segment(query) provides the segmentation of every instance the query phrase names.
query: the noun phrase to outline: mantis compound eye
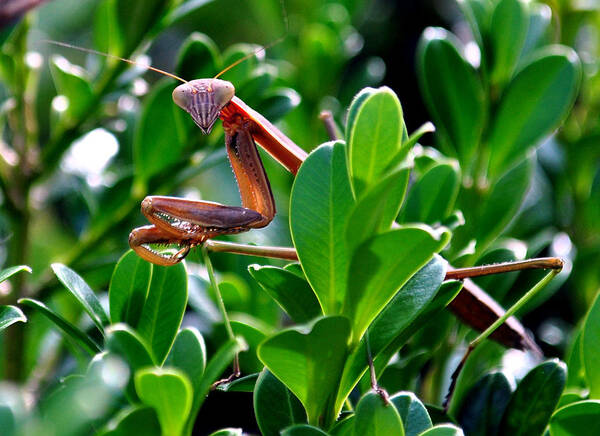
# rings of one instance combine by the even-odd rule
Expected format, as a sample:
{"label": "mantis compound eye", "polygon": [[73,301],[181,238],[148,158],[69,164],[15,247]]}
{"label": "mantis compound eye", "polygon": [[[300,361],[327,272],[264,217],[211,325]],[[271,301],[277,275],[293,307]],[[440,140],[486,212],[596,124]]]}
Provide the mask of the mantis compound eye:
{"label": "mantis compound eye", "polygon": [[175,103],[190,114],[195,122],[205,134],[209,134],[222,108],[233,98],[235,91],[233,85],[229,82],[217,79],[198,79],[178,86],[173,92],[173,99]]}

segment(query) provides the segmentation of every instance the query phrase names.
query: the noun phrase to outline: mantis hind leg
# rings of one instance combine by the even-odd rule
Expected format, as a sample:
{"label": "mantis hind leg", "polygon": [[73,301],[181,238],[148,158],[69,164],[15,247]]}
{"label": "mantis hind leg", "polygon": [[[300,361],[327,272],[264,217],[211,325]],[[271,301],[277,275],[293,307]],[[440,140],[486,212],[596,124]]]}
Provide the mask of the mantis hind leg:
{"label": "mantis hind leg", "polygon": [[[191,248],[202,243],[210,238],[221,235],[238,233],[262,226],[266,219],[262,214],[251,209],[240,207],[232,207],[210,202],[194,201],[171,197],[153,196],[145,198],[141,205],[142,212],[153,225],[136,228],[130,233],[129,240],[130,247],[142,258],[156,264],[166,266],[176,264],[186,256]],[[162,253],[152,248],[150,244],[163,245],[175,244],[181,248],[175,253]]]}

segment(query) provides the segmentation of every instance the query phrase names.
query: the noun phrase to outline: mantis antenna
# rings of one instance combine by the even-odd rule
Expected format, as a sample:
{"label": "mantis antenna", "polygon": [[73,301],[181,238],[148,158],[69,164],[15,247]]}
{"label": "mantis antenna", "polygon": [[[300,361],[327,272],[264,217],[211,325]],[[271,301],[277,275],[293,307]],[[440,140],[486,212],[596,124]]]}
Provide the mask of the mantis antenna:
{"label": "mantis antenna", "polygon": [[81,47],[62,42],[51,40],[45,40],[41,42],[43,42],[52,44],[64,47],[102,56],[109,58],[116,59],[133,65],[140,66],[164,75],[175,79],[184,83],[188,83],[188,81],[173,74],[149,65],[147,65],[125,58],[91,49]]}

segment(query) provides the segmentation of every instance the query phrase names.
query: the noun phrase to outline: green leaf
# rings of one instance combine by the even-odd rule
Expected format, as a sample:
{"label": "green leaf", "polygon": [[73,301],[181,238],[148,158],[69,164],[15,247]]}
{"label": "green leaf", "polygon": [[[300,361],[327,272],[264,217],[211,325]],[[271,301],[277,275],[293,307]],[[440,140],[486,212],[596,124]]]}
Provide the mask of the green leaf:
{"label": "green leaf", "polygon": [[19,305],[20,304],[37,310],[46,317],[54,324],[62,330],[84,349],[93,355],[101,351],[100,346],[89,336],[87,334],[39,301],[27,298],[23,298],[18,300]]}
{"label": "green leaf", "polygon": [[178,55],[177,64],[175,71],[178,76],[188,80],[211,77],[218,73],[218,66],[220,63],[220,54],[215,42],[206,35],[198,32],[193,32],[183,43]]}
{"label": "green leaf", "polygon": [[367,87],[360,90],[359,93],[354,96],[352,101],[349,107],[346,122],[345,140],[349,144],[351,132],[355,125],[357,115],[364,102],[371,96],[377,92],[376,88]]}
{"label": "green leaf", "polygon": [[391,397],[390,400],[394,405],[400,416],[406,436],[416,436],[420,434],[424,431],[432,427],[432,423],[426,408],[421,401],[417,398],[415,394],[411,392],[399,392]]}
{"label": "green leaf", "polygon": [[323,314],[319,302],[310,286],[304,278],[299,277],[295,274],[285,269],[273,266],[265,266],[254,264],[248,267],[249,273],[261,286],[280,306],[296,323],[307,322]]}
{"label": "green leaf", "polygon": [[313,151],[303,163],[295,179],[290,199],[290,225],[292,238],[305,274],[315,293],[325,314],[334,314],[339,312],[346,291],[347,273],[349,261],[345,241],[345,226],[353,204],[353,200],[346,165],[345,147],[342,142],[325,143]]}
{"label": "green leaf", "polygon": [[532,369],[521,381],[512,396],[502,418],[499,429],[499,434],[508,434],[518,436],[523,435],[542,434],[547,425],[549,420],[559,401],[566,382],[566,364],[555,359],[543,363]]}
{"label": "green leaf", "polygon": [[171,11],[161,24],[165,28],[169,27],[178,21],[193,13],[200,8],[214,0],[187,0],[189,1],[182,2],[175,8]]}
{"label": "green leaf", "polygon": [[358,342],[370,324],[397,292],[416,272],[430,261],[435,253],[441,250],[448,242],[449,234],[445,232],[437,232],[426,226],[407,226],[377,235],[361,245],[355,252],[352,261],[348,278],[348,292],[344,303],[343,312],[352,322],[353,341]]}
{"label": "green leaf", "polygon": [[253,393],[259,376],[259,372],[242,377],[238,378],[226,383],[219,384],[215,389],[224,392],[245,392],[249,393]]}
{"label": "green leaf", "polygon": [[529,186],[533,173],[534,164],[533,155],[523,161],[503,175],[492,187],[490,192],[479,208],[481,214],[476,226],[475,232],[475,236],[477,243],[476,248],[479,253],[483,252],[488,245],[504,230],[517,213]]}
{"label": "green leaf", "polygon": [[585,378],[590,391],[590,398],[595,399],[600,399],[600,368],[598,364],[600,361],[600,292],[596,297],[589,311],[584,324],[581,335],[581,347],[585,372]]}
{"label": "green leaf", "polygon": [[110,322],[100,302],[93,291],[81,277],[75,272],[63,264],[55,263],[51,266],[58,279],[79,302],[83,308],[88,314],[101,333],[104,333],[104,326],[109,324]]}
{"label": "green leaf", "polygon": [[66,115],[70,123],[83,117],[89,109],[94,99],[94,94],[90,83],[83,69],[71,64],[68,60],[61,56],[52,56],[50,64],[50,69],[58,94],[65,96],[68,100],[68,106],[66,110]]}
{"label": "green leaf", "polygon": [[131,0],[126,2],[116,1],[114,2],[116,21],[112,32],[118,32],[121,42],[122,51],[121,54],[126,56],[134,50],[147,35],[152,31],[154,27],[168,9],[171,2],[170,0]]}
{"label": "green leaf", "polygon": [[23,312],[18,307],[10,305],[2,305],[0,308],[0,331],[1,331],[13,324],[19,322],[27,322],[27,319]]}
{"label": "green leaf", "polygon": [[150,94],[145,99],[140,120],[135,131],[133,149],[135,171],[136,179],[143,183],[180,160],[187,141],[187,133],[184,121],[185,113],[172,102],[172,93],[174,88],[172,79],[163,79],[155,86]]}
{"label": "green leaf", "polygon": [[31,273],[32,271],[30,267],[25,265],[18,265],[20,266],[15,266],[6,268],[1,271],[0,272],[0,283],[6,280],[15,274],[22,271],[27,271],[25,272]]}
{"label": "green leaf", "polygon": [[214,432],[209,435],[211,436],[242,436],[245,434],[242,430],[241,428],[225,428],[227,429],[222,429]]}
{"label": "green leaf", "polygon": [[469,174],[474,154],[479,144],[487,116],[487,106],[483,88],[475,70],[459,53],[459,43],[453,35],[440,28],[427,28],[424,32],[418,47],[418,74],[423,96],[444,144],[454,150],[453,154],[457,156],[464,172]]}
{"label": "green leaf", "polygon": [[253,400],[254,409],[257,423],[261,433],[265,436],[275,435],[279,435],[280,430],[294,424],[305,423],[307,419],[302,403],[298,399],[289,389],[270,372],[265,368],[261,373],[256,383]]}
{"label": "green leaf", "polygon": [[147,299],[143,309],[139,324],[137,329],[141,337],[145,339],[150,346],[153,357],[156,364],[161,364],[167,356],[179,329],[187,303],[187,273],[183,263],[179,263],[173,266],[165,267],[154,265]]}
{"label": "green leaf", "polygon": [[388,165],[388,168],[392,168],[397,165],[401,163],[406,157],[410,151],[417,143],[421,137],[427,133],[431,133],[435,132],[435,127],[432,122],[427,122],[422,125],[414,132],[407,138],[403,138],[402,146],[400,150],[394,157]]}
{"label": "green leaf", "polygon": [[494,372],[484,376],[469,390],[462,403],[459,411],[456,416],[459,423],[466,433],[470,435],[479,435],[483,436],[497,433],[496,432],[503,414],[511,397],[512,390],[510,383],[504,374],[500,372]]}
{"label": "green leaf", "polygon": [[327,436],[328,434],[319,428],[306,424],[299,424],[284,429],[280,434],[283,436]]}
{"label": "green leaf", "polygon": [[123,322],[135,328],[138,324],[148,293],[149,286],[152,274],[152,264],[142,259],[133,251],[129,249],[119,260],[113,272],[110,283],[109,290],[109,302],[111,319],[113,323]]}
{"label": "green leaf", "polygon": [[404,198],[410,175],[410,168],[403,167],[396,170],[387,175],[384,179],[375,184],[358,200],[349,217],[346,232],[346,237],[349,249],[353,252],[356,247],[378,233],[389,230],[395,221]]}
{"label": "green leaf", "polygon": [[350,334],[350,326],[347,317],[323,317],[311,325],[285,330],[265,340],[258,348],[258,356],[268,369],[291,390],[302,403],[307,413],[309,424],[317,424],[325,426],[335,418],[335,412],[327,409],[337,389],[347,352],[347,344]]}
{"label": "green leaf", "polygon": [[147,436],[161,436],[160,424],[155,411],[152,407],[136,406],[132,406],[122,411],[113,421],[108,424],[107,429],[99,434],[99,436],[129,436],[135,434]]}
{"label": "green leaf", "polygon": [[139,369],[135,374],[135,385],[137,394],[144,404],[151,406],[155,409],[162,430],[162,434],[166,436],[171,435],[176,436],[181,435],[186,420],[191,409],[193,389],[185,373],[172,369],[154,368]]}
{"label": "green leaf", "polygon": [[401,215],[402,222],[421,222],[433,225],[437,223],[441,223],[453,210],[460,185],[460,170],[456,162],[450,162],[432,166],[411,186],[406,203]]}
{"label": "green leaf", "polygon": [[423,432],[420,436],[462,436],[464,435],[463,431],[459,428],[451,424],[439,424]]}
{"label": "green leaf", "polygon": [[526,7],[521,0],[500,0],[496,5],[491,17],[490,31],[491,47],[493,58],[491,69],[491,81],[496,84],[503,83],[509,79],[513,72],[526,38],[528,27],[528,17],[526,11]]}
{"label": "green leaf", "polygon": [[176,368],[183,371],[189,378],[194,394],[192,410],[196,410],[196,405],[201,401],[197,394],[201,384],[206,364],[206,348],[203,337],[197,329],[193,327],[189,327],[179,331],[164,365]]}
{"label": "green leaf", "polygon": [[357,198],[379,181],[388,165],[400,149],[404,127],[402,108],[397,96],[392,90],[386,87],[382,87],[369,94],[357,109],[348,137],[348,155],[349,171],[353,188]]}
{"label": "green leaf", "polygon": [[376,436],[380,435],[382,436],[393,435],[404,436],[404,430],[400,415],[392,403],[386,405],[381,397],[372,391],[363,396],[356,407],[354,423],[354,435],[359,436],[365,435]]}
{"label": "green leaf", "polygon": [[129,366],[133,373],[137,370],[147,366],[153,365],[153,361],[147,345],[144,341],[135,331],[125,324],[116,324],[110,326],[107,330],[105,345],[106,349],[122,357]]}
{"label": "green leaf", "polygon": [[502,97],[496,114],[490,127],[489,142],[490,155],[488,171],[489,177],[493,180],[502,174],[512,165],[518,161],[544,137],[556,129],[568,113],[574,102],[577,95],[581,78],[581,63],[576,53],[570,48],[563,46],[551,46],[537,53],[535,57],[517,73],[508,86]]}
{"label": "green leaf", "polygon": [[[372,354],[377,362],[379,354],[385,351],[386,347],[391,343],[410,325],[416,325],[422,313],[428,309],[436,299],[434,298],[445,276],[445,260],[436,255],[427,265],[419,270],[396,294],[392,300],[375,320],[369,330],[369,341]],[[365,338],[363,338],[358,348],[352,352],[346,362],[336,401],[336,409],[340,409],[343,403],[367,368]],[[397,344],[391,354],[395,352],[402,344]],[[385,361],[384,366],[389,362],[389,357]],[[441,307],[445,306],[445,299]]]}
{"label": "green leaf", "polygon": [[556,411],[553,415],[549,424],[550,434],[553,436],[592,435],[600,433],[600,400],[587,400],[574,403],[566,406]]}
{"label": "green leaf", "polygon": [[300,104],[301,98],[299,94],[294,90],[290,88],[284,88],[275,90],[264,96],[256,107],[259,112],[266,118],[274,122],[278,120]]}

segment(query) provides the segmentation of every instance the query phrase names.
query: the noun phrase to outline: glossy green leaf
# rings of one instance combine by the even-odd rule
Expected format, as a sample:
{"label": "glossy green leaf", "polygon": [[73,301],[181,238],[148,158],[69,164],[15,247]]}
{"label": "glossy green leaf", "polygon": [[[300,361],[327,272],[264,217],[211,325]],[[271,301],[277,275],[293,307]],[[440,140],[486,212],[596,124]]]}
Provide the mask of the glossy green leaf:
{"label": "glossy green leaf", "polygon": [[0,331],[1,331],[13,324],[19,322],[27,322],[27,319],[23,312],[18,307],[10,305],[2,305],[0,308]]}
{"label": "glossy green leaf", "polygon": [[100,432],[99,436],[129,436],[135,434],[147,436],[161,436],[161,430],[159,421],[155,411],[152,407],[137,406],[125,409],[108,425],[106,431]]}
{"label": "glossy green leaf", "polygon": [[321,308],[319,302],[310,286],[304,278],[299,277],[295,274],[285,269],[273,266],[265,266],[254,264],[247,267],[250,274],[261,286],[280,306],[296,323],[306,322],[322,315]]}
{"label": "glossy green leaf", "polygon": [[359,246],[352,259],[348,281],[348,292],[344,303],[343,312],[352,322],[353,340],[358,342],[370,324],[397,292],[416,272],[430,261],[435,253],[441,250],[447,243],[449,239],[449,234],[445,232],[437,232],[425,226],[406,226],[377,235]]}
{"label": "glossy green leaf", "polygon": [[483,436],[497,433],[496,432],[503,414],[511,397],[512,391],[510,383],[504,374],[500,372],[496,372],[484,375],[467,393],[456,416],[459,423],[466,433],[470,435],[479,435]]}
{"label": "glossy green leaf", "polygon": [[219,384],[215,389],[224,392],[246,392],[250,393],[255,391],[254,390],[260,373],[255,373],[249,375],[238,378],[226,383]]}
{"label": "glossy green leaf", "polygon": [[137,329],[141,337],[145,339],[150,346],[154,361],[158,364],[162,363],[166,357],[174,341],[182,321],[187,303],[187,274],[183,262],[169,267],[153,266],[152,278],[148,292],[146,303],[143,308],[139,324]]}
{"label": "glossy green leaf", "polygon": [[83,308],[88,314],[94,323],[103,334],[104,326],[110,323],[106,314],[100,302],[94,292],[78,274],[63,264],[55,263],[50,266],[59,280],[79,302]]}
{"label": "glossy green leaf", "polygon": [[444,143],[454,150],[453,154],[457,155],[464,173],[469,173],[474,153],[478,147],[487,115],[487,108],[483,88],[475,70],[460,54],[456,38],[445,30],[440,28],[427,28],[423,34],[418,49],[418,73],[420,85],[428,108],[434,119],[434,123]]}
{"label": "glossy green leaf", "polygon": [[214,0],[190,0],[183,2],[179,3],[174,9],[173,8],[164,20],[163,20],[162,24],[165,28],[170,26],[174,24],[175,22],[184,18],[195,12],[200,8],[213,1]]}
{"label": "glossy green leaf", "polygon": [[441,223],[453,210],[460,185],[460,170],[455,162],[450,163],[444,163],[432,166],[412,185],[407,198],[406,204],[402,211],[401,218],[402,222],[421,222],[429,224]]}
{"label": "glossy green leaf", "polygon": [[[378,356],[395,338],[410,325],[415,323],[420,314],[428,308],[444,279],[445,273],[445,262],[441,257],[436,255],[427,265],[419,270],[396,294],[392,300],[375,320],[369,330],[369,341],[372,354],[377,362]],[[345,365],[335,408],[340,409],[343,403],[367,368],[367,364],[364,358],[366,351],[365,339],[363,337],[358,348],[349,356]],[[392,353],[396,351],[402,344],[398,344],[394,349]],[[385,360],[385,364],[389,362],[389,357]]]}
{"label": "glossy green leaf", "polygon": [[225,428],[227,429],[222,429],[214,432],[209,435],[211,436],[243,436],[244,434],[243,430],[240,428]]}
{"label": "glossy green leaf", "polygon": [[520,382],[512,396],[502,418],[499,429],[499,434],[508,434],[518,436],[522,436],[534,434],[542,434],[547,425],[549,420],[559,401],[566,382],[566,364],[555,359],[543,363],[532,369]]}
{"label": "glossy green leaf", "polygon": [[20,304],[37,310],[68,335],[85,350],[93,355],[101,351],[100,346],[91,338],[87,334],[55,312],[40,301],[27,298],[23,298],[18,300],[19,305]]}
{"label": "glossy green leaf", "polygon": [[188,80],[212,77],[218,73],[218,66],[220,63],[220,54],[215,42],[206,35],[198,32],[194,32],[185,40],[178,54],[177,65],[175,71],[178,76]]}
{"label": "glossy green leaf", "polygon": [[133,373],[138,369],[153,365],[153,361],[147,345],[144,341],[135,331],[125,324],[115,324],[108,328],[105,342],[105,346],[107,350],[121,356],[129,366]]}
{"label": "glossy green leaf", "polygon": [[392,403],[386,405],[381,396],[373,392],[369,392],[362,397],[356,407],[354,423],[354,436],[360,436],[364,435],[379,436],[395,435],[402,436],[405,434],[402,421],[398,412]]}
{"label": "glossy green leaf", "polygon": [[195,327],[189,327],[179,331],[164,365],[176,368],[184,372],[188,377],[191,383],[193,390],[193,401],[192,410],[197,410],[197,405],[200,401],[198,395],[198,391],[201,384],[206,364],[206,348],[203,337]]}
{"label": "glossy green leaf", "polygon": [[491,17],[490,32],[490,42],[493,59],[491,67],[491,79],[494,84],[503,83],[509,79],[513,72],[526,38],[528,26],[528,17],[526,11],[526,5],[520,0],[500,0],[496,5]]}
{"label": "glossy green leaf", "polygon": [[365,98],[357,109],[348,137],[348,153],[349,171],[354,192],[357,198],[361,197],[364,193],[378,182],[388,165],[400,149],[404,127],[402,108],[397,96],[392,90],[386,87],[382,87],[371,93]]}
{"label": "glossy green leaf", "polygon": [[417,398],[415,394],[411,392],[399,392],[391,397],[390,400],[394,405],[400,416],[406,436],[416,436],[420,434],[424,431],[432,427],[432,423],[426,408],[421,401]]}
{"label": "glossy green leaf", "polygon": [[574,403],[566,406],[556,411],[549,422],[550,436],[594,435],[600,433],[600,400],[587,400]]}
{"label": "glossy green leaf", "polygon": [[315,293],[325,314],[338,313],[346,291],[347,273],[349,261],[345,241],[345,226],[353,204],[353,200],[346,166],[345,145],[339,141],[322,145],[312,152],[303,163],[296,177],[292,190],[290,203],[290,225],[292,238],[305,274]]}
{"label": "glossy green leaf", "polygon": [[31,273],[32,271],[30,267],[25,265],[18,265],[20,266],[15,266],[6,268],[0,271],[0,283],[6,280],[15,274],[22,271],[27,271],[25,272]]}
{"label": "glossy green leaf", "polygon": [[600,361],[600,294],[598,294],[595,299],[587,315],[581,334],[581,347],[584,367],[585,369],[585,378],[590,391],[590,399],[600,399],[600,368],[598,364]]}
{"label": "glossy green leaf", "polygon": [[426,134],[435,132],[435,127],[432,122],[427,122],[422,125],[414,132],[407,138],[403,138],[402,146],[400,150],[388,164],[388,168],[392,168],[397,165],[401,163],[406,157],[412,148],[416,145],[420,138]]}
{"label": "glossy green leaf", "polygon": [[84,70],[72,64],[66,59],[60,56],[53,56],[50,63],[50,69],[58,94],[66,97],[68,101],[68,105],[65,112],[70,122],[77,120],[84,116],[89,109],[94,99],[92,88]]}
{"label": "glossy green leaf", "polygon": [[481,53],[481,65],[484,70],[487,66],[487,62],[486,58],[487,54],[484,39],[488,37],[492,8],[494,4],[491,0],[459,0],[458,3],[471,29],[472,33]]}
{"label": "glossy green leaf", "polygon": [[346,237],[349,249],[353,251],[359,245],[378,233],[389,230],[395,221],[405,196],[410,174],[410,168],[398,168],[370,188],[357,202],[349,217],[346,232]]}
{"label": "glossy green leaf", "polygon": [[155,410],[164,436],[172,435],[176,436],[180,435],[191,408],[193,389],[186,375],[180,371],[172,369],[154,368],[139,369],[135,374],[135,385],[137,394],[144,404],[152,406]]}
{"label": "glossy green leaf", "polygon": [[290,88],[283,88],[275,90],[264,96],[256,107],[257,111],[262,114],[266,118],[274,122],[278,120],[300,104],[301,100],[301,96],[294,90]]}
{"label": "glossy green leaf", "polygon": [[359,93],[355,95],[349,107],[346,122],[345,137],[346,143],[349,143],[350,139],[351,132],[355,125],[357,115],[364,102],[371,96],[377,92],[376,88],[367,87],[360,90]]}
{"label": "glossy green leaf", "polygon": [[350,334],[350,325],[348,319],[344,317],[336,316],[322,318],[308,326],[285,330],[265,340],[258,349],[258,356],[268,369],[293,392],[302,403],[307,413],[309,423],[324,425],[336,418],[332,410],[326,410],[331,401],[331,397],[335,395],[347,353],[347,344]]}
{"label": "glossy green leaf", "polygon": [[352,436],[354,431],[354,426],[355,416],[352,412],[352,414],[337,422],[328,432],[333,436]]}
{"label": "glossy green leaf", "polygon": [[562,46],[552,46],[546,48],[519,71],[511,81],[503,95],[490,128],[489,141],[490,154],[488,174],[492,181],[502,174],[512,165],[518,161],[544,137],[553,131],[566,116],[576,98],[581,78],[581,66],[578,56],[572,49]]}
{"label": "glossy green leaf", "polygon": [[480,206],[479,209],[481,214],[475,232],[475,237],[477,241],[477,248],[478,252],[482,252],[488,244],[496,238],[513,219],[519,208],[530,184],[533,172],[534,164],[533,158],[529,157],[528,159],[524,160],[505,174],[492,186],[491,191]]}
{"label": "glossy green leaf", "polygon": [[439,424],[423,432],[420,436],[464,436],[462,429],[451,424]]}
{"label": "glossy green leaf", "polygon": [[279,435],[281,430],[291,425],[301,423],[306,423],[307,419],[306,414],[302,404],[292,392],[267,369],[264,369],[257,380],[253,398],[253,402],[256,421],[261,432],[264,436]]}
{"label": "glossy green leaf", "polygon": [[328,434],[319,428],[306,424],[299,424],[284,429],[280,434],[283,436],[327,436]]}
{"label": "glossy green leaf", "polygon": [[[566,354],[566,360],[568,371],[567,380],[566,384],[567,388],[571,388],[588,389],[589,382],[587,380],[582,342],[583,333],[583,329],[586,324],[585,322],[575,331],[572,334],[571,342],[568,350]],[[595,372],[593,369],[590,375],[594,376]],[[591,348],[592,353],[594,353],[594,348]],[[591,308],[595,308],[593,304]]]}
{"label": "glossy green leaf", "polygon": [[119,260],[113,272],[110,283],[109,290],[109,302],[111,319],[113,323],[123,322],[135,328],[138,324],[148,293],[152,272],[152,265],[138,256],[133,250],[129,250]]}
{"label": "glossy green leaf", "polygon": [[183,118],[188,115],[173,102],[172,97],[174,86],[173,79],[163,79],[145,99],[140,120],[137,124],[134,136],[133,152],[136,178],[143,182],[147,181],[150,177],[163,171],[171,165],[175,164],[182,156],[182,152],[186,144],[187,133]]}

